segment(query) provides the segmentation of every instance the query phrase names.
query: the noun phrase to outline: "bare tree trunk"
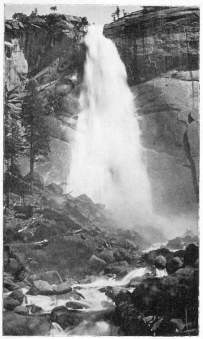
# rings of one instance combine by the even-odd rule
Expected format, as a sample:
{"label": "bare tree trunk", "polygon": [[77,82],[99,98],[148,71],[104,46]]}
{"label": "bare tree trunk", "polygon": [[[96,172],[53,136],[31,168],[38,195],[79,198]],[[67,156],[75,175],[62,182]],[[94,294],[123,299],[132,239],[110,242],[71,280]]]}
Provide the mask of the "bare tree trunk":
{"label": "bare tree trunk", "polygon": [[188,138],[187,130],[186,130],[183,137],[183,141],[185,153],[188,160],[190,164],[191,171],[193,184],[194,191],[196,198],[197,202],[199,202],[199,188],[197,176],[195,163],[192,156],[191,152],[190,145]]}
{"label": "bare tree trunk", "polygon": [[33,125],[31,122],[31,133],[30,138],[31,136],[30,145],[30,188],[32,194],[33,191],[33,182],[34,166],[34,157],[33,142]]}

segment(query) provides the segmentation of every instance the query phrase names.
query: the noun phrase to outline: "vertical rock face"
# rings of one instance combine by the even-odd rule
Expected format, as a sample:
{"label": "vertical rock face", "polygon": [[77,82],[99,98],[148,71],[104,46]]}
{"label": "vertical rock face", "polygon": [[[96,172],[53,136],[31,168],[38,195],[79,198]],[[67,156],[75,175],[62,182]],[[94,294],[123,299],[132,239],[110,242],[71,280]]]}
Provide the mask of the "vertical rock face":
{"label": "vertical rock face", "polygon": [[199,62],[199,56],[198,52],[199,44],[199,11],[197,8],[177,7],[146,7],[141,11],[135,12],[112,23],[104,26],[104,35],[114,40],[120,53],[122,59],[126,65],[130,84],[136,84],[153,78],[170,70],[176,69],[180,70],[197,69]]}
{"label": "vertical rock face", "polygon": [[[49,155],[50,161],[41,165],[37,165],[37,169],[41,174],[46,175],[45,180],[47,182],[53,181],[58,182],[66,181],[69,149],[68,148],[68,143],[71,137],[78,111],[78,99],[83,72],[83,66],[85,58],[85,47],[82,41],[85,31],[85,27],[87,23],[84,18],[54,14],[43,16],[27,17],[22,14],[17,14],[17,18],[5,21],[5,85],[9,91],[15,88],[21,93],[30,79],[34,79],[37,86],[39,98],[49,113],[45,118],[50,137],[50,147],[51,151]],[[27,162],[27,159],[20,159],[20,165],[24,175],[29,170]]]}
{"label": "vertical rock face", "polygon": [[132,13],[110,24],[104,26],[104,34],[115,42],[121,57],[126,66],[128,76],[128,80],[135,95],[136,107],[142,133],[142,142],[145,149],[146,162],[151,182],[152,192],[154,199],[154,206],[158,213],[180,216],[187,215],[186,226],[191,227],[189,215],[196,215],[198,196],[199,142],[199,114],[198,110],[199,100],[199,84],[198,80],[199,58],[199,9],[188,7],[146,7],[142,10]]}

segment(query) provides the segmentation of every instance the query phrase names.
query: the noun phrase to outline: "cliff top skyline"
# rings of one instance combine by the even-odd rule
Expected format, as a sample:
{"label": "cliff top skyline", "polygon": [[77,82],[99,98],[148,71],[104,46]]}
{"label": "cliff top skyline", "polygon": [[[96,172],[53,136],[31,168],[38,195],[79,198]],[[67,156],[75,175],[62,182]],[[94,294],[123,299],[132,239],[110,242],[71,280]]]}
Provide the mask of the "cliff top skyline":
{"label": "cliff top skyline", "polygon": [[[90,23],[100,24],[100,25],[108,23],[112,21],[112,14],[116,9],[116,5],[108,5],[98,4],[90,5],[86,4],[82,5],[78,4],[72,5],[58,4],[60,5],[54,4],[57,8],[56,13],[86,17]],[[38,15],[44,15],[48,14],[52,12],[50,8],[54,5],[50,4],[44,4],[42,5],[33,3],[31,4],[24,4],[6,3],[4,7],[4,15],[5,19],[11,19],[14,13],[23,13],[27,15],[31,15],[29,14],[37,8]],[[123,9],[126,13],[130,13],[138,10],[142,8],[139,6],[125,5],[127,6],[119,6],[120,10],[120,16],[123,17]]]}

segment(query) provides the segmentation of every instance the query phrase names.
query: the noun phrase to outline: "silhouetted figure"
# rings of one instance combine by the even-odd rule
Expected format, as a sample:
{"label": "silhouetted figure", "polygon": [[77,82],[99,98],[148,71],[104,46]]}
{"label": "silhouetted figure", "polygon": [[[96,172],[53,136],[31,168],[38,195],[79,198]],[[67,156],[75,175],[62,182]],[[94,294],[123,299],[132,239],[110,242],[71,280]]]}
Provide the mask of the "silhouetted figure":
{"label": "silhouetted figure", "polygon": [[115,12],[115,14],[117,17],[118,20],[120,16],[120,10],[118,5]]}
{"label": "silhouetted figure", "polygon": [[115,22],[115,13],[112,13],[112,17],[114,22]]}

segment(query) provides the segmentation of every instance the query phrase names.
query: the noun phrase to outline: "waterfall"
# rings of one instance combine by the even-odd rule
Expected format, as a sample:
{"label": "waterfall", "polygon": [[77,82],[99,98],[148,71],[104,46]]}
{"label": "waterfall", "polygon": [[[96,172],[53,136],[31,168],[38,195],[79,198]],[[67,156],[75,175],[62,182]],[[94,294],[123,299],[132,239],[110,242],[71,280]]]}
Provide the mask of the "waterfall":
{"label": "waterfall", "polygon": [[75,136],[71,150],[71,162],[68,180],[68,190],[75,196],[85,193],[96,202],[103,203],[114,213],[121,222],[131,222],[144,220],[151,214],[152,208],[151,195],[149,182],[144,161],[144,153],[140,141],[140,132],[133,95],[127,83],[127,76],[125,67],[113,42],[103,36],[102,27],[98,27],[93,25],[89,29],[85,39],[87,50],[83,88],[80,99],[81,110],[78,118]]}

